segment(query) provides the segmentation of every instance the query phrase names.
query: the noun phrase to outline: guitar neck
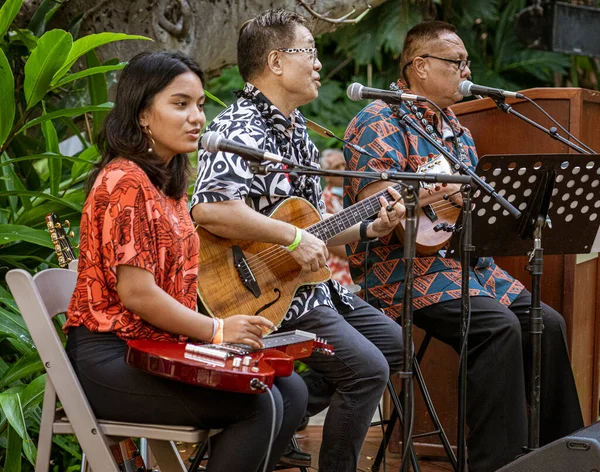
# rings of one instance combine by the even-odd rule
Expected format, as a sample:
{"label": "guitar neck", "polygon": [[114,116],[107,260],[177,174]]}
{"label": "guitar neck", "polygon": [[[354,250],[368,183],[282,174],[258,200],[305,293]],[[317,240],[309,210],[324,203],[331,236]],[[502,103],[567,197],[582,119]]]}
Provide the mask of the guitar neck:
{"label": "guitar neck", "polygon": [[[388,203],[393,202],[395,198],[385,189],[377,193],[309,227],[305,230],[324,241],[329,240],[358,223],[367,219],[378,213],[381,206],[379,198],[384,197]],[[400,184],[392,187],[400,192],[401,189]]]}

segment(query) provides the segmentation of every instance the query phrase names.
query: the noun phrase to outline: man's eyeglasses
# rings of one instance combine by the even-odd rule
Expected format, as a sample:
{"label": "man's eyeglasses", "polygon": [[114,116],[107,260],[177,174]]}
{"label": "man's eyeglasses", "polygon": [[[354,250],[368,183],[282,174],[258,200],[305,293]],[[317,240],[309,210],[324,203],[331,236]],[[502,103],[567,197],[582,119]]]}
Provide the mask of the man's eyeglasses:
{"label": "man's eyeglasses", "polygon": [[[471,62],[470,60],[453,59],[443,58],[435,56],[429,54],[425,54],[417,57],[426,58],[432,58],[434,59],[443,61],[453,63],[457,65],[459,71],[463,71],[464,69],[468,67],[470,68]],[[405,67],[412,63],[414,61],[411,61],[405,65]]]}
{"label": "man's eyeglasses", "polygon": [[318,56],[318,52],[317,48],[278,48],[280,49],[276,49],[281,52],[293,54],[294,53],[307,53],[311,55],[314,64],[314,62],[316,62]]}

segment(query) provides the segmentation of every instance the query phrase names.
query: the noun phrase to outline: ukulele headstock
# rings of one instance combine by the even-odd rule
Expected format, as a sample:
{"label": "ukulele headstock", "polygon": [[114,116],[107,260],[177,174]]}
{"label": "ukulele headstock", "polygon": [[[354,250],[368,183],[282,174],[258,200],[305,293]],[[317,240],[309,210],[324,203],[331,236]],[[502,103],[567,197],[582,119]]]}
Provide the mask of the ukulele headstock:
{"label": "ukulele headstock", "polygon": [[75,237],[74,233],[70,229],[70,224],[68,220],[61,222],[60,218],[53,212],[46,214],[45,220],[47,228],[49,232],[57,257],[60,268],[67,268],[70,262],[76,259],[74,252],[69,239]]}

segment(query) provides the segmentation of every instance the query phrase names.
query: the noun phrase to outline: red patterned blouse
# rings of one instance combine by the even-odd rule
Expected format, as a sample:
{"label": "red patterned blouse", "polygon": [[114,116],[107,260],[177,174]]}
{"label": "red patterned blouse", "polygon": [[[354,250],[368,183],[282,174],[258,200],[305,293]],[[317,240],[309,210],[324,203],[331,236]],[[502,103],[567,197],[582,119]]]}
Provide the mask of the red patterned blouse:
{"label": "red patterned blouse", "polygon": [[117,265],[128,265],[143,268],[152,273],[156,284],[168,294],[190,309],[196,309],[196,289],[198,269],[199,241],[187,208],[187,196],[177,200],[165,196],[153,185],[143,170],[133,162],[121,159],[110,162],[99,174],[84,205],[81,222],[80,254],[76,287],[68,309],[67,321],[63,328],[67,332],[69,327],[84,325],[91,331],[112,332],[124,339],[176,340],[180,337],[153,326],[125,308],[118,296],[116,272]]}

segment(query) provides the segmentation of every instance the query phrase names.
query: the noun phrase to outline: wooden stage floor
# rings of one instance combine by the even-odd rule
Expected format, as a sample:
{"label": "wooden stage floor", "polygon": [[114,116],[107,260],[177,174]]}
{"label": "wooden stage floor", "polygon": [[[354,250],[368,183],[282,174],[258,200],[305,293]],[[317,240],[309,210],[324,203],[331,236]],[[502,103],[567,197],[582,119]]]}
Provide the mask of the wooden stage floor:
{"label": "wooden stage floor", "polygon": [[[309,470],[313,472],[318,470],[318,455],[321,442],[322,426],[309,426],[297,435],[298,441],[300,448],[312,455],[312,466]],[[362,472],[370,471],[378,450],[382,435],[381,429],[377,427],[371,427],[362,449],[358,470]],[[453,471],[450,463],[446,461],[440,461],[420,460],[419,464],[422,472],[442,472]],[[401,463],[401,454],[387,452],[387,472],[395,472],[399,471]],[[290,472],[299,470],[297,469],[283,469]],[[380,472],[384,471],[383,462],[380,468]]]}

